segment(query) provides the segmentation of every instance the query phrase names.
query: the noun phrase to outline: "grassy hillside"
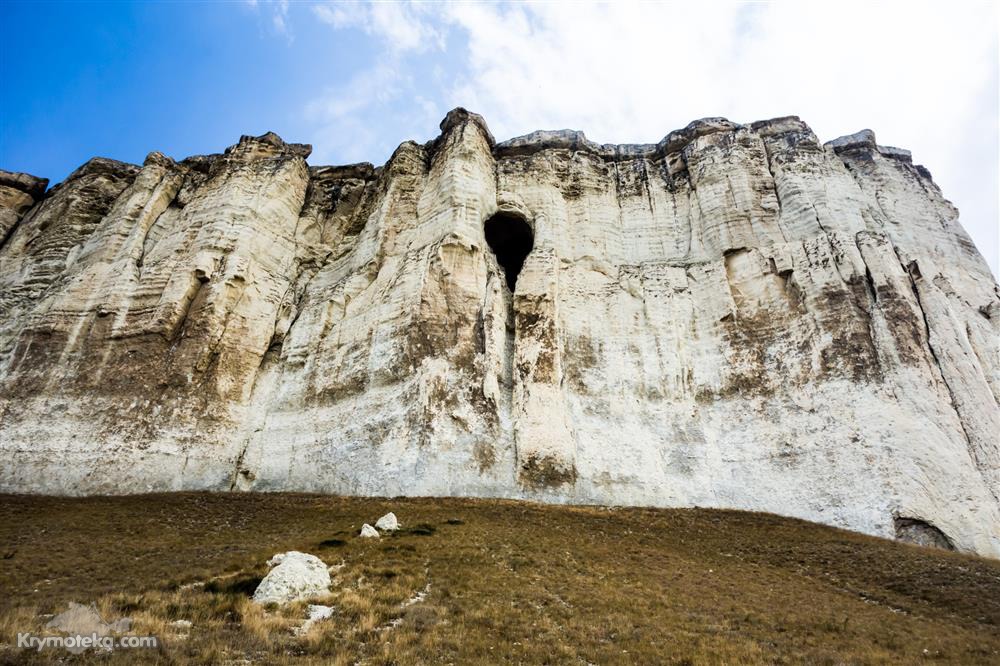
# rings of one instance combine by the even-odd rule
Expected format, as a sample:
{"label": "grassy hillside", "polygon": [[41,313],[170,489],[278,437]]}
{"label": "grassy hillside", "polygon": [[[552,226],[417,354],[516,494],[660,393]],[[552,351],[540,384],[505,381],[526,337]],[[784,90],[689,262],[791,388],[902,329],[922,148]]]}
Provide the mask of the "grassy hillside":
{"label": "grassy hillside", "polygon": [[[184,493],[132,497],[72,499],[0,496],[0,662],[13,663],[203,663],[418,664],[422,663],[599,664],[829,663],[1000,663],[1000,561],[910,546],[771,515],[699,509],[669,510],[562,507],[493,500],[427,499],[376,500],[302,495],[225,495]],[[69,601],[96,602],[107,620],[126,615],[136,620],[131,634],[156,634],[162,642],[157,651],[118,650],[110,654],[18,651],[15,646],[17,631],[40,631],[49,614],[61,612]],[[334,616],[299,636],[292,631],[305,617],[305,603],[265,610],[248,601],[272,554],[289,550],[311,552],[336,568],[330,594],[319,602],[336,607]],[[407,529],[377,541],[356,538],[359,527],[392,509]],[[191,629],[170,626],[175,619],[192,621]]]}

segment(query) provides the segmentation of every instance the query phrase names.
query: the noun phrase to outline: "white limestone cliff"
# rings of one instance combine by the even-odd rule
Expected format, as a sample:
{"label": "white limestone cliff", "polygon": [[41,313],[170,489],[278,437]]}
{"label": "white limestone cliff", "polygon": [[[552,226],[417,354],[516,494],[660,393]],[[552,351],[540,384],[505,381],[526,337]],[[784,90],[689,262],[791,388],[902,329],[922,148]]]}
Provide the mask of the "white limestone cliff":
{"label": "white limestone cliff", "polygon": [[1000,556],[1000,299],[995,279],[930,176],[905,150],[878,146],[870,131],[823,144],[794,116],[742,126],[720,118],[697,121],[654,145],[596,145],[579,132],[541,132],[496,144],[480,117],[457,108],[442,122],[442,135],[428,144],[403,143],[385,166],[309,167],[309,148],[273,136],[244,137],[224,154],[175,161],[153,152],[142,167],[96,158],[45,194],[24,174],[0,175],[0,487],[0,491],[78,494],[183,490],[291,490],[370,495],[455,495],[520,497],[555,502],[721,507],[777,512],[874,534]]}

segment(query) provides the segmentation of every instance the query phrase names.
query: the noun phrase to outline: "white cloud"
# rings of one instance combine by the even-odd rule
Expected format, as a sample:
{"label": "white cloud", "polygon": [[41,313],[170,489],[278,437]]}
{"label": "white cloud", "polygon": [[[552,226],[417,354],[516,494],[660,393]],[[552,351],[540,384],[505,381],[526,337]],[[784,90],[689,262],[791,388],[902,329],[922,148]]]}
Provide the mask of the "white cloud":
{"label": "white cloud", "polygon": [[305,108],[306,119],[315,124],[313,161],[376,161],[388,155],[402,140],[424,138],[429,128],[435,127],[444,111],[430,98],[436,91],[422,89],[415,81],[422,78],[406,60],[406,56],[444,49],[445,37],[440,15],[435,5],[417,2],[380,3],[338,2],[313,5],[312,10],[316,17],[336,30],[357,29],[379,41],[378,57],[370,66],[354,74],[346,84],[326,89]]}
{"label": "white cloud", "polygon": [[312,139],[316,147],[313,157],[314,161],[328,161],[335,155],[337,159],[349,162],[370,161],[378,146],[378,128],[367,120],[367,114],[373,106],[384,104],[398,95],[399,71],[387,65],[378,65],[353,76],[347,84],[327,90],[322,95],[307,106],[305,116],[319,127],[319,135]]}
{"label": "white cloud", "polygon": [[[346,84],[328,89],[308,105],[305,111],[306,119],[313,124],[315,135],[312,139],[315,147],[312,157],[313,163],[378,161],[379,156],[388,156],[401,141],[408,139],[427,138],[427,127],[434,127],[445,111],[419,91],[412,77],[390,59],[377,63],[353,76]],[[373,121],[377,116],[382,122]]]}
{"label": "white cloud", "polygon": [[396,52],[421,51],[443,48],[443,35],[432,23],[438,12],[434,5],[417,2],[341,2],[315,5],[312,10],[316,16],[336,29],[359,28],[366,33],[384,41],[389,49]]}
{"label": "white cloud", "polygon": [[289,0],[244,0],[245,4],[256,13],[260,15],[262,8],[266,14],[270,16],[272,28],[275,32],[283,37],[291,44],[294,40],[294,36],[291,30],[288,19],[289,9]]}
{"label": "white cloud", "polygon": [[[601,142],[651,142],[699,117],[721,115],[742,123],[788,114],[801,115],[824,141],[867,127],[875,131],[881,143],[909,148],[963,213],[961,219],[994,269],[998,271],[998,118],[997,15],[993,5],[885,3],[666,4],[441,4],[398,3],[320,5],[315,14],[336,29],[360,29],[380,43],[384,57],[350,86],[316,103],[341,109],[325,116],[325,123],[363,123],[373,108],[387,109],[433,131],[438,118],[429,118],[428,108],[445,109],[461,105],[483,114],[496,136],[501,139],[539,129],[574,128]],[[415,54],[443,49],[447,42],[449,59],[460,68],[443,76],[422,71]],[[418,92],[428,102],[417,108],[412,99]],[[372,128],[375,135],[397,128]]]}

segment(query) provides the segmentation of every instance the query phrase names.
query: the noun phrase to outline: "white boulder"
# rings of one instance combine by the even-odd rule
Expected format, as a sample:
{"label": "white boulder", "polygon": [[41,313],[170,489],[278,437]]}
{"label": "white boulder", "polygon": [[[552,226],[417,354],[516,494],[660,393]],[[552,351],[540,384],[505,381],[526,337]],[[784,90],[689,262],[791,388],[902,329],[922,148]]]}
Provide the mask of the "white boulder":
{"label": "white boulder", "polygon": [[359,535],[363,538],[379,538],[380,536],[379,532],[369,524],[365,523],[362,528]]}
{"label": "white boulder", "polygon": [[399,529],[399,524],[397,518],[393,512],[390,512],[379,518],[375,525],[377,529],[383,532],[390,531],[395,531]]}
{"label": "white boulder", "polygon": [[293,551],[276,555],[267,563],[273,568],[258,586],[253,596],[255,602],[260,604],[277,603],[281,604],[326,593],[331,583],[330,577],[326,564],[314,555]]}

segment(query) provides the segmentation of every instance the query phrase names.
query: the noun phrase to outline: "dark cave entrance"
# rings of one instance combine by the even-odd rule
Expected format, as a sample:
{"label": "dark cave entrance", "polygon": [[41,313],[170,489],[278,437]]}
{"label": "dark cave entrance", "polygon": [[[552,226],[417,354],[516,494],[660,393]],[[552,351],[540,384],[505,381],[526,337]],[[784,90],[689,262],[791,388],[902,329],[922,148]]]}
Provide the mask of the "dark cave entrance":
{"label": "dark cave entrance", "polygon": [[484,227],[486,241],[495,255],[498,262],[504,270],[507,284],[511,292],[514,291],[517,278],[522,268],[525,259],[533,248],[533,231],[527,221],[516,215],[505,213],[498,213],[487,220]]}

